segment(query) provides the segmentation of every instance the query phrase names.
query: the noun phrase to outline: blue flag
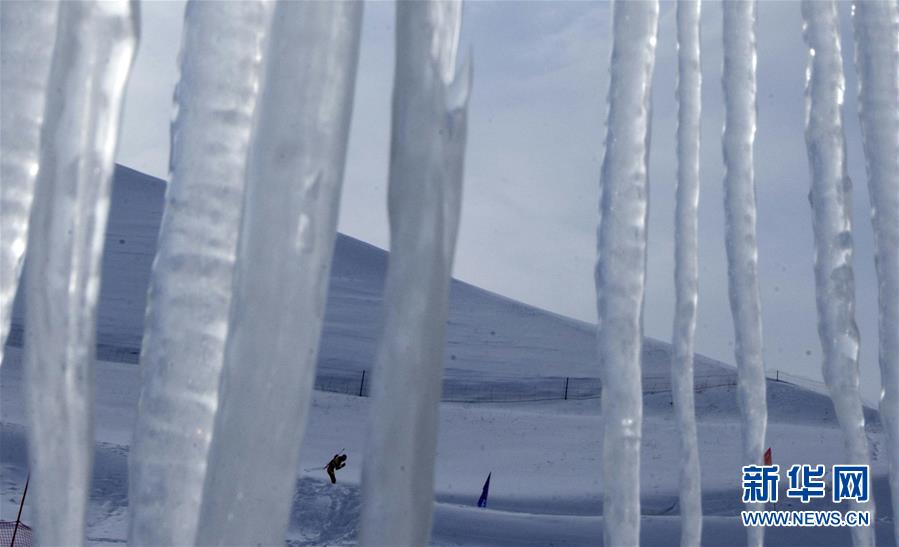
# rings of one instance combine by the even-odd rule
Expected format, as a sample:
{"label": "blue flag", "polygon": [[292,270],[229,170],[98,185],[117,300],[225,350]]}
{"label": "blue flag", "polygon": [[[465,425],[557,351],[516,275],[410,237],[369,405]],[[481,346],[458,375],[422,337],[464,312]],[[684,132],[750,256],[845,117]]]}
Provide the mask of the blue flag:
{"label": "blue flag", "polygon": [[490,480],[492,472],[488,474],[488,476],[483,487],[482,493],[477,503],[478,507],[487,507],[487,499],[489,490]]}

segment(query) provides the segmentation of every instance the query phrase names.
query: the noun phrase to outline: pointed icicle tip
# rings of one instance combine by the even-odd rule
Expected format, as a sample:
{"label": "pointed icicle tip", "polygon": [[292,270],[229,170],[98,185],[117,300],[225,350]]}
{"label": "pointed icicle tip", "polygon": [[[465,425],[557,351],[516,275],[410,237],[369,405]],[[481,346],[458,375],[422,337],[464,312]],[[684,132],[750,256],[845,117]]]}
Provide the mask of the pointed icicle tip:
{"label": "pointed icicle tip", "polygon": [[470,46],[461,64],[456,69],[452,81],[447,85],[445,99],[445,105],[448,112],[465,109],[468,103],[473,83],[473,52]]}

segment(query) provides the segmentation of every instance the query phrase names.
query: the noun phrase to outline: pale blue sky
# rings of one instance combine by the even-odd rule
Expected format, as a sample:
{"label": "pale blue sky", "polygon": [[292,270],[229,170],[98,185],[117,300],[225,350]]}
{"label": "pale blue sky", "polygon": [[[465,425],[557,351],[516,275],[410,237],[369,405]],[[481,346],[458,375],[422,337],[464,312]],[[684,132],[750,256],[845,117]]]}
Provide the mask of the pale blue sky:
{"label": "pale blue sky", "polygon": [[[602,2],[477,2],[466,4],[463,27],[463,48],[473,50],[475,77],[471,105],[463,212],[454,276],[493,291],[557,312],[593,322],[596,316],[593,280],[599,173],[602,160],[611,33],[609,4]],[[820,380],[821,353],[816,328],[808,167],[804,142],[803,99],[806,53],[802,39],[799,2],[759,2],[758,104],[759,120],[756,155],[761,288],[766,366]],[[382,2],[366,5],[353,123],[339,227],[342,232],[386,248],[389,240],[386,218],[386,187],[393,58],[393,4]],[[721,8],[710,1],[703,6],[704,111],[700,213],[700,299],[696,345],[698,352],[733,363],[733,333],[728,301],[723,234],[722,177]],[[674,3],[663,3],[654,85],[648,277],[645,310],[645,334],[656,339],[670,340],[673,308],[673,217],[676,103],[673,96],[676,70]],[[175,81],[183,2],[142,2],[142,40],[128,93],[118,162],[162,178],[166,177],[172,92]],[[862,337],[862,379],[865,397],[872,402],[880,391],[877,365],[876,292],[868,196],[855,99],[856,84],[848,4],[840,5],[847,84],[845,115],[850,175],[854,183],[857,315]]]}

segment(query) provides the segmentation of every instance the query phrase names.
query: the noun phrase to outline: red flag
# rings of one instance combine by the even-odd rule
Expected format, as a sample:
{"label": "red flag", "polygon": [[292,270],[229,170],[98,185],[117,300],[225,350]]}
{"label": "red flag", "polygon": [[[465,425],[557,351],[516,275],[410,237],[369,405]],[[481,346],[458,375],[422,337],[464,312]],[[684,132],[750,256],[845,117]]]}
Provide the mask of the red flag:
{"label": "red flag", "polygon": [[764,453],[764,465],[768,466],[772,465],[772,449],[769,447]]}

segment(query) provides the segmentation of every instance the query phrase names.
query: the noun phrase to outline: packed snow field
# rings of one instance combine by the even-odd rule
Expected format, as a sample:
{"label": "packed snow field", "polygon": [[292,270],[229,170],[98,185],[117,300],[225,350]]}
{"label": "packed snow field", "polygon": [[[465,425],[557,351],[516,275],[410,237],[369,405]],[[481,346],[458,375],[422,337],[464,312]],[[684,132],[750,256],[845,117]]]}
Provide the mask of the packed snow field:
{"label": "packed snow field", "polygon": [[[598,545],[602,539],[601,420],[598,400],[508,404],[442,404],[436,476],[436,509],[432,545]],[[359,492],[369,398],[316,392],[299,465],[300,473],[288,539],[294,545],[353,544],[360,505]],[[124,542],[127,534],[127,458],[139,387],[137,367],[101,361],[97,366],[96,449],[88,528],[90,543]],[[738,545],[745,541],[738,515],[741,508],[739,483],[740,439],[734,389],[716,388],[697,394],[705,530],[704,539],[707,545]],[[678,536],[676,459],[679,439],[668,395],[657,395],[646,398],[641,468],[643,523],[644,545],[670,545]],[[821,397],[783,384],[770,384],[771,422],[768,435],[778,463],[842,463],[842,435]],[[0,375],[1,420],[0,429],[0,463],[2,467],[2,518],[13,519],[27,470],[21,386],[21,350],[10,348]],[[868,432],[873,448],[874,493],[880,514],[877,524],[878,545],[892,545],[885,464],[881,452],[882,441],[877,426]],[[846,529],[769,529],[770,545],[845,545],[850,541]],[[321,467],[341,448],[349,455],[348,467],[338,472],[338,484],[331,485]],[[487,472],[493,472],[488,509],[474,507]],[[778,509],[801,509],[789,502],[778,505]],[[29,523],[30,507],[26,504],[24,519]],[[808,508],[822,508],[828,504],[813,504]]]}
{"label": "packed snow field", "polygon": [[[597,545],[602,543],[602,419],[599,399],[575,401],[441,405],[436,477],[436,504],[432,545]],[[123,543],[127,535],[127,461],[135,417],[140,377],[131,352],[139,348],[146,288],[162,206],[163,182],[124,168],[117,169],[104,263],[98,339],[102,357],[96,368],[96,447],[88,526],[90,544]],[[453,283],[446,355],[447,376],[503,380],[512,389],[516,380],[543,376],[596,376],[595,337],[590,326],[509,300],[460,282]],[[369,411],[369,398],[316,392],[298,466],[300,471],[287,541],[292,545],[354,544],[360,509],[359,489]],[[349,370],[370,369],[381,320],[381,296],[387,256],[383,251],[341,235],[336,248],[319,366]],[[696,400],[702,474],[705,545],[744,545],[746,534],[739,520],[741,443],[735,387],[727,386],[698,390]],[[679,441],[670,392],[645,395],[641,466],[642,544],[675,545],[679,539],[677,462]],[[794,463],[843,464],[843,440],[828,397],[784,383],[768,381],[769,426],[767,442],[782,468]],[[21,348],[9,347],[0,374],[0,463],[2,470],[0,517],[13,520],[27,472]],[[876,530],[878,545],[894,544],[882,432],[875,412],[868,410],[868,436],[872,449],[873,490],[878,506]],[[848,529],[799,528],[767,530],[768,545],[844,545],[850,543]],[[644,377],[665,377],[670,366],[668,344],[647,340],[644,349]],[[341,448],[349,455],[348,467],[338,472],[338,484],[331,485],[321,467]],[[733,375],[731,367],[697,356],[697,375]],[[488,509],[475,507],[484,478],[492,471]],[[815,509],[832,507],[828,501],[802,507],[789,501],[779,503],[777,509]],[[30,523],[31,507],[26,502],[24,521]],[[14,319],[21,333],[20,305]]]}

